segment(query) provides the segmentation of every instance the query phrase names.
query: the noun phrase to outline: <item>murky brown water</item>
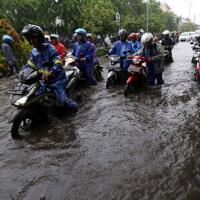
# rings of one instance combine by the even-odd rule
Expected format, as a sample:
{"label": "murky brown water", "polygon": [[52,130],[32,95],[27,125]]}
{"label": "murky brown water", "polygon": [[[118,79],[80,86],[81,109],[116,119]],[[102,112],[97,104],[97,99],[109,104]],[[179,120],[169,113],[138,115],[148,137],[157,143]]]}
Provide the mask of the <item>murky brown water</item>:
{"label": "murky brown water", "polygon": [[48,200],[141,200],[159,200],[163,199],[170,200],[193,200],[200,199],[200,115],[199,111],[200,99],[200,89],[192,80],[192,70],[190,62],[192,54],[189,44],[181,43],[174,48],[174,63],[167,67],[164,74],[165,84],[161,89],[148,90],[124,99],[123,92],[123,87],[116,87],[109,90],[105,90],[105,82],[100,83],[98,87],[87,89],[84,93],[83,102],[78,112],[72,116],[68,115],[58,118],[52,117],[49,125],[42,127],[33,135],[22,141],[12,141],[9,131],[11,126],[7,123],[11,111],[7,93],[10,84],[7,79],[0,80],[0,100],[1,104],[0,115],[0,199],[5,200],[9,199],[20,200],[36,200],[44,197]]}

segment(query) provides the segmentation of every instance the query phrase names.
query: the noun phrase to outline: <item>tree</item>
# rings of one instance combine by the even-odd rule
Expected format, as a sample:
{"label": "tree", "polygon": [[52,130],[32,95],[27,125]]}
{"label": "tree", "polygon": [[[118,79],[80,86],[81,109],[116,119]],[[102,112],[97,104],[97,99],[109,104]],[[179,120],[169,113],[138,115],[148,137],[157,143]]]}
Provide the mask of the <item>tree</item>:
{"label": "tree", "polygon": [[195,31],[197,29],[197,25],[195,23],[189,22],[187,22],[183,24],[182,28],[182,32],[186,32]]}
{"label": "tree", "polygon": [[116,27],[115,16],[115,12],[112,5],[111,1],[107,0],[98,0],[94,5],[94,1],[92,0],[85,0],[83,4],[83,6],[81,18],[84,19],[83,22],[83,27],[84,27],[90,32],[92,32],[96,34],[100,34],[104,35],[113,33],[113,30],[114,32]]}

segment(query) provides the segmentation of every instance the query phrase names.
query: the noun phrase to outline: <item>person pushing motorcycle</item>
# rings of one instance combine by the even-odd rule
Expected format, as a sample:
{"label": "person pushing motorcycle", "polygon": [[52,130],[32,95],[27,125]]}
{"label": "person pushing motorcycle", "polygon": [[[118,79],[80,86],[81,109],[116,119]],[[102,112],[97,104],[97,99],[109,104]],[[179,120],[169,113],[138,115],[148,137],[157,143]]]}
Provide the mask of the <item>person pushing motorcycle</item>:
{"label": "person pushing motorcycle", "polygon": [[30,24],[26,26],[25,26],[22,31],[21,33],[28,41],[34,48],[32,49],[27,63],[24,67],[26,68],[27,67],[32,68],[38,71],[41,76],[42,81],[43,80],[44,84],[40,86],[40,87],[36,93],[36,95],[39,95],[45,92],[48,87],[52,92],[54,92],[57,97],[63,104],[72,109],[77,109],[77,103],[68,97],[65,91],[65,88],[67,84],[67,78],[65,73],[63,67],[62,61],[56,49],[49,43],[45,43],[45,40],[43,31],[40,26]]}
{"label": "person pushing motorcycle", "polygon": [[137,53],[138,55],[142,55],[147,58],[147,78],[150,86],[154,86],[155,85],[155,81],[157,80],[157,84],[160,85],[164,83],[162,76],[163,69],[163,50],[161,47],[161,45],[159,45],[153,41],[153,35],[150,33],[146,33],[141,37],[142,49],[138,52]]}

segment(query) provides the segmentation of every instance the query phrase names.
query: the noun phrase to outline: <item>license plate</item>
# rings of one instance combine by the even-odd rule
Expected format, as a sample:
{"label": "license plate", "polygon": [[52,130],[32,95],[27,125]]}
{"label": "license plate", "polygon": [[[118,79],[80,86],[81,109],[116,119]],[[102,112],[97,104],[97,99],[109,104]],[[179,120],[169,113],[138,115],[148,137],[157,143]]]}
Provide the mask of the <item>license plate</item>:
{"label": "license plate", "polygon": [[131,66],[129,70],[131,72],[135,72],[139,73],[141,69],[141,67],[139,67]]}
{"label": "license plate", "polygon": [[112,65],[110,63],[109,67],[109,70],[121,70],[120,63],[116,63],[118,64]]}
{"label": "license plate", "polygon": [[27,85],[21,84],[17,86],[14,86],[9,92],[8,90],[8,94],[21,95],[25,93],[28,87]]}

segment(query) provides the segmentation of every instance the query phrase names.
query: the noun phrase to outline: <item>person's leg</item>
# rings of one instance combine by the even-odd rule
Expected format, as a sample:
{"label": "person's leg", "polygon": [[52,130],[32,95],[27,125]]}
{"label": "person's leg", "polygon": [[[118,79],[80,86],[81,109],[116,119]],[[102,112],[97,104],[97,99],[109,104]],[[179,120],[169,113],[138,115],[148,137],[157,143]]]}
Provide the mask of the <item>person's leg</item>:
{"label": "person's leg", "polygon": [[125,59],[123,63],[123,67],[126,72],[127,72],[129,67],[132,62],[130,59]]}
{"label": "person's leg", "polygon": [[155,84],[155,79],[156,77],[155,72],[155,68],[153,64],[152,64],[148,66],[148,81],[151,86],[154,86]]}
{"label": "person's leg", "polygon": [[72,109],[77,109],[78,106],[76,102],[67,96],[65,89],[66,84],[67,84],[66,80],[59,80],[61,81],[57,81],[56,83],[51,84],[49,88],[54,92],[58,99],[68,107]]}
{"label": "person's leg", "polygon": [[6,76],[12,76],[13,75],[13,71],[14,71],[13,65],[9,65],[8,63],[8,72]]}
{"label": "person's leg", "polygon": [[162,73],[160,73],[156,75],[157,83],[159,85],[163,84],[164,82],[162,77]]}
{"label": "person's leg", "polygon": [[97,85],[97,83],[94,77],[93,76],[93,68],[91,66],[87,66],[86,65],[85,70],[86,77],[88,81],[91,85]]}
{"label": "person's leg", "polygon": [[17,74],[18,72],[19,74],[20,69],[19,71],[19,68],[16,63],[13,64],[13,68]]}

